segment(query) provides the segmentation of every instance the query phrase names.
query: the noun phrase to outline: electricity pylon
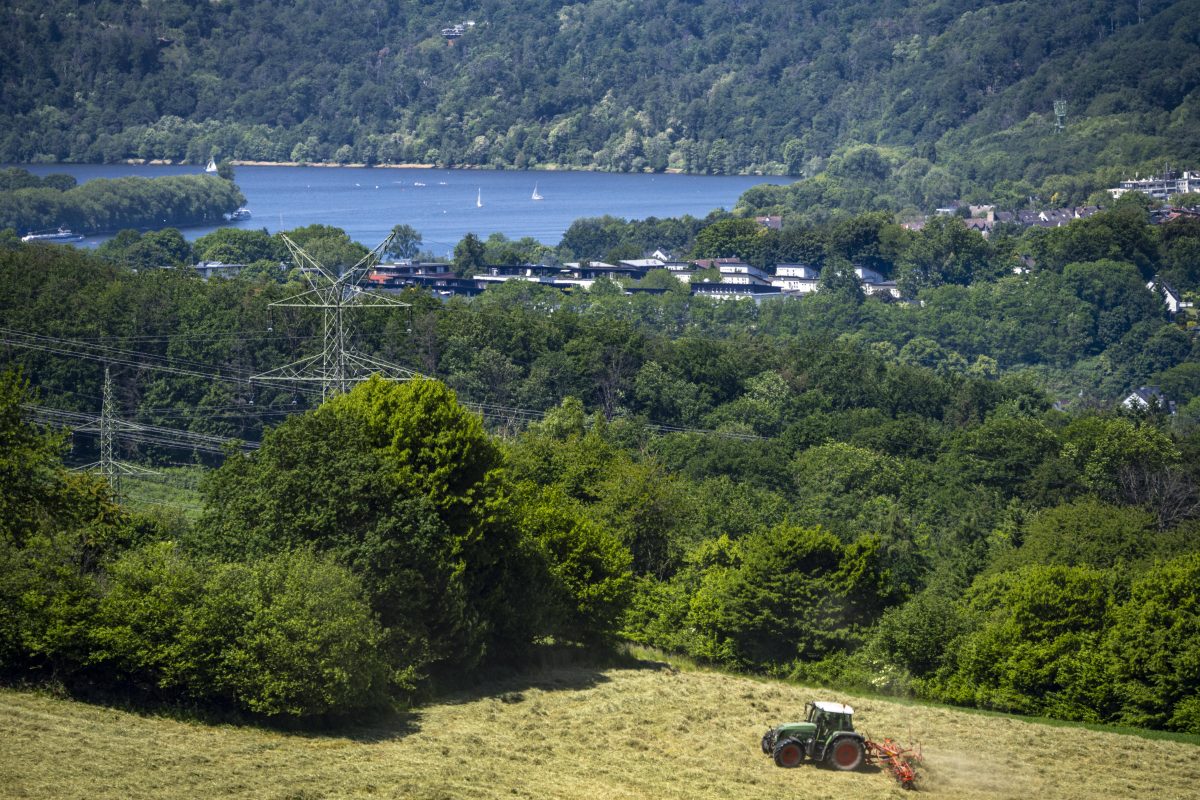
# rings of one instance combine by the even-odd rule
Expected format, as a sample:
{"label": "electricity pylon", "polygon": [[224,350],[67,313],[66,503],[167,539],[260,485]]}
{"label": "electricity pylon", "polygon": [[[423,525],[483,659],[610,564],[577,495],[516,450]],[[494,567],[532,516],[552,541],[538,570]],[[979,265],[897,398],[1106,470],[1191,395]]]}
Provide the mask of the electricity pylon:
{"label": "electricity pylon", "polygon": [[99,461],[81,467],[82,470],[99,472],[108,483],[113,494],[120,495],[120,479],[122,475],[137,476],[158,475],[155,471],[116,460],[114,456],[113,440],[116,429],[124,424],[118,415],[110,372],[110,368],[106,366],[103,386],[101,415],[98,423],[83,426],[77,429],[80,432],[99,430]]}
{"label": "electricity pylon", "polygon": [[1053,106],[1056,119],[1055,130],[1060,133],[1064,128],[1064,124],[1067,113],[1067,101],[1060,99],[1054,101]]}
{"label": "electricity pylon", "polygon": [[288,237],[280,234],[309,285],[309,290],[269,305],[273,307],[320,308],[324,311],[322,352],[270,371],[254,376],[250,380],[292,382],[305,384],[320,383],[323,399],[348,391],[350,383],[363,380],[374,372],[396,380],[408,380],[416,375],[412,371],[356,352],[349,345],[351,327],[347,312],[354,308],[372,307],[409,308],[409,304],[388,296],[364,291],[359,284],[380,259],[394,236],[389,236],[353,266],[339,275],[324,266]]}

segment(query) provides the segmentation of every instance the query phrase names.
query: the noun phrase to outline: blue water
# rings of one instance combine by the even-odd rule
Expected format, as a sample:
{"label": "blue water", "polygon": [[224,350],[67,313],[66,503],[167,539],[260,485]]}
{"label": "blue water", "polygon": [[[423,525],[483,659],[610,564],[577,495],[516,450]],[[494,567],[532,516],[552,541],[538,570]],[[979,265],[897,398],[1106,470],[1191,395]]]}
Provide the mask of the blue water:
{"label": "blue water", "polygon": [[[383,240],[395,224],[409,224],[423,235],[423,249],[447,255],[469,231],[483,238],[497,231],[512,239],[531,237],[547,245],[556,246],[567,228],[576,218],[609,215],[629,219],[678,217],[687,214],[701,218],[716,208],[732,208],[744,190],[762,183],[787,184],[790,178],[773,177],[624,174],[562,171],[546,172],[328,167],[235,167],[235,180],[245,195],[253,218],[231,225],[274,232],[317,223],[343,228],[355,240],[371,247]],[[82,183],[96,178],[145,177],[200,173],[196,166],[80,165],[25,165],[34,174],[68,173]],[[210,232],[214,227],[194,227],[183,231],[189,240]],[[91,237],[82,244],[94,246],[108,237]],[[535,185],[544,200],[531,200]]]}

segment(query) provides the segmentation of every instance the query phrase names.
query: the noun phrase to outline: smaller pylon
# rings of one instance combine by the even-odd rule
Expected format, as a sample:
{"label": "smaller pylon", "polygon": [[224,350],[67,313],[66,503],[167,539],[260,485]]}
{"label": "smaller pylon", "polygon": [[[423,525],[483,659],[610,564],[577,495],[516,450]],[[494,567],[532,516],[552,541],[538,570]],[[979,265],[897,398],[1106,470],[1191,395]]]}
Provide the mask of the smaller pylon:
{"label": "smaller pylon", "polygon": [[1055,130],[1060,133],[1064,128],[1067,111],[1067,102],[1062,99],[1056,99],[1053,105],[1056,118]]}
{"label": "smaller pylon", "polygon": [[118,414],[110,369],[106,364],[102,395],[101,417],[98,424],[94,423],[78,428],[79,432],[99,430],[99,461],[83,466],[79,470],[99,472],[106,480],[114,497],[120,496],[120,479],[122,475],[137,476],[157,475],[157,472],[139,466],[118,461],[114,456],[114,433],[123,424]]}
{"label": "smaller pylon", "polygon": [[114,494],[119,494],[119,477],[114,457],[113,444],[113,432],[116,415],[116,405],[111,376],[110,369],[106,364],[102,394],[101,418],[99,425],[99,471],[105,478],[109,484]]}

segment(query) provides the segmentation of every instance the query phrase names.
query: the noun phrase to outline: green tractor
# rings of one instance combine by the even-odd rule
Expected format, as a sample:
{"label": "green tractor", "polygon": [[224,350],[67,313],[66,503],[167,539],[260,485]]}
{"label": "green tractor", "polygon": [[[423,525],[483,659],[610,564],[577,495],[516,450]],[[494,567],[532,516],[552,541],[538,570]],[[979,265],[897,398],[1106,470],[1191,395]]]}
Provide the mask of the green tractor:
{"label": "green tractor", "polygon": [[794,768],[801,764],[806,756],[815,763],[827,763],[839,770],[856,770],[865,760],[867,747],[865,737],[853,729],[852,719],[853,708],[836,702],[816,701],[805,704],[805,721],[785,723],[768,731],[762,738],[762,751],[771,756],[779,767]]}

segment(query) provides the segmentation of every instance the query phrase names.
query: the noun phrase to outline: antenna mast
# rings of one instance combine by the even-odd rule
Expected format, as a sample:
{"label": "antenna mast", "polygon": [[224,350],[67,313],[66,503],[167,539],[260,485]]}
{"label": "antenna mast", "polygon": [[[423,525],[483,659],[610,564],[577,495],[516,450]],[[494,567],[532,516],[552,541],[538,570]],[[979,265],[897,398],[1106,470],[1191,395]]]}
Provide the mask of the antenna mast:
{"label": "antenna mast", "polygon": [[310,287],[307,291],[271,304],[271,307],[319,308],[323,310],[323,348],[321,353],[255,376],[250,380],[289,382],[305,384],[320,383],[323,400],[347,391],[351,383],[364,380],[372,373],[380,373],[393,380],[408,380],[417,374],[402,367],[357,353],[349,345],[352,331],[347,313],[351,308],[371,307],[410,308],[408,304],[390,297],[365,291],[359,284],[381,258],[395,235],[390,235],[347,271],[337,276],[284,234],[280,234],[294,261],[301,269]]}

